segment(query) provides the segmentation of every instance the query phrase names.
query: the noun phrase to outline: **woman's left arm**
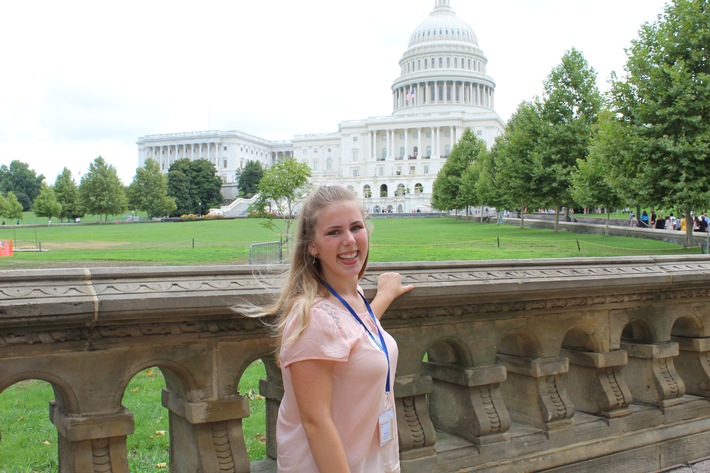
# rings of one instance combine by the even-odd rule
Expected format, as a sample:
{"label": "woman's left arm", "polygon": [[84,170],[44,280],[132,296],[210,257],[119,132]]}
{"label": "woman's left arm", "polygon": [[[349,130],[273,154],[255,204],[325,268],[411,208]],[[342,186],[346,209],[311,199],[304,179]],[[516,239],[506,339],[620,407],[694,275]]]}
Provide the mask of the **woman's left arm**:
{"label": "woman's left arm", "polygon": [[380,319],[391,303],[398,297],[414,289],[414,285],[403,285],[401,281],[401,274],[393,272],[387,272],[381,274],[378,278],[377,294],[370,304],[375,316]]}

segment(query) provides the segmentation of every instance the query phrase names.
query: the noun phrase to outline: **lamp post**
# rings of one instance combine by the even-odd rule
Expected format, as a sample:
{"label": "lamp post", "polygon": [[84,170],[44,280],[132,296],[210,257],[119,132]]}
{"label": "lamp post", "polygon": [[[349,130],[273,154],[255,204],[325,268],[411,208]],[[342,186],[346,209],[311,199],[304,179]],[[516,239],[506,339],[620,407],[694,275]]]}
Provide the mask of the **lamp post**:
{"label": "lamp post", "polygon": [[201,218],[201,202],[202,201],[198,202],[199,209],[198,212],[198,218]]}

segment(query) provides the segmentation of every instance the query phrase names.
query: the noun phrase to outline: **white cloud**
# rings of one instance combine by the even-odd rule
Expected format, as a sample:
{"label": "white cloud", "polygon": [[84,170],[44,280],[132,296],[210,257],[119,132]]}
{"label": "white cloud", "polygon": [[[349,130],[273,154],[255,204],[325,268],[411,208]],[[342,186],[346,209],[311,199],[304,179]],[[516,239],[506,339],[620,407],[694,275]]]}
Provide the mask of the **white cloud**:
{"label": "white cloud", "polygon": [[[336,2],[331,0],[296,2],[284,0],[190,2],[158,0],[105,3],[79,0],[14,2],[5,8],[0,40],[4,46],[0,84],[0,164],[20,159],[52,182],[65,165],[76,174],[100,155],[116,167],[125,183],[131,182],[137,163],[136,138],[150,134],[216,129],[239,130],[269,139],[289,139],[295,134],[337,131],[339,121],[391,114],[391,85],[400,72],[398,62],[408,43],[409,35],[434,7],[434,0]],[[541,93],[543,80],[571,46],[580,50],[598,73],[602,90],[612,69],[620,73],[626,58],[624,51],[644,21],[654,21],[663,9],[663,0],[498,0],[494,2],[451,0],[452,9],[472,26],[488,59],[488,72],[496,82],[496,110],[506,121],[519,103]]]}

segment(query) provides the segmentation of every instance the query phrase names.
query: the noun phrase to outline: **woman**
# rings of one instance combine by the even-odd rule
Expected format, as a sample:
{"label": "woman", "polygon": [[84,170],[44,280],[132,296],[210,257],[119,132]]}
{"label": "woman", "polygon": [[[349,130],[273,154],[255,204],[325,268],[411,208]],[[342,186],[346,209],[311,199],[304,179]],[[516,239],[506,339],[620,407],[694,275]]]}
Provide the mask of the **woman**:
{"label": "woman", "polygon": [[377,294],[370,305],[358,284],[366,269],[369,249],[369,234],[363,210],[352,193],[341,187],[325,186],[316,189],[308,196],[300,213],[295,245],[286,284],[277,302],[264,313],[278,316],[276,327],[280,342],[279,358],[284,382],[284,393],[277,419],[277,466],[280,473],[340,472],[357,473],[400,472],[393,386],[398,353],[395,341],[380,325],[379,319],[394,299],[414,288],[402,285],[400,274],[387,272],[379,277]]}

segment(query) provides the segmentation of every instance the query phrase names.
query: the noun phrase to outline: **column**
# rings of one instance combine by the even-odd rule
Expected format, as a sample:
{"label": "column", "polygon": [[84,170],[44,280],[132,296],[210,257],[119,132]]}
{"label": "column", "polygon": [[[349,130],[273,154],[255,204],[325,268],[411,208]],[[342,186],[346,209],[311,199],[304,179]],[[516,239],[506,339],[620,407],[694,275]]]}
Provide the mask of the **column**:
{"label": "column", "polygon": [[430,374],[434,383],[434,389],[430,395],[431,419],[438,430],[466,439],[478,445],[489,444],[509,440],[508,431],[511,425],[511,420],[502,398],[500,386],[506,379],[506,369],[501,365],[476,368],[437,363],[425,362],[426,372]]}
{"label": "column", "polygon": [[679,344],[679,354],[676,360],[675,366],[685,385],[687,393],[706,397],[710,397],[710,338],[697,338],[673,337],[673,341]]}
{"label": "column", "polygon": [[433,141],[432,139],[434,149],[432,150],[432,154],[436,154],[437,156],[441,157],[440,148],[439,150],[440,145],[439,140],[439,127],[434,126],[436,127],[433,127],[434,136]]}
{"label": "column", "polygon": [[631,342],[622,342],[621,348],[628,352],[629,360],[628,364],[622,371],[628,383],[634,398],[644,403],[656,405],[660,407],[669,407],[681,403],[686,387],[675,369],[673,358],[679,355],[679,343],[669,342],[654,344],[647,344]]}
{"label": "column", "polygon": [[404,128],[404,133],[405,137],[404,144],[404,148],[405,160],[410,154],[410,152],[408,142],[408,135],[409,133],[407,128]]}
{"label": "column", "polygon": [[59,472],[75,472],[98,473],[108,471],[115,473],[129,473],[126,442],[127,436],[134,432],[134,426],[133,415],[123,407],[119,412],[107,414],[94,414],[90,413],[70,414],[63,412],[55,401],[51,401],[49,413],[51,422],[56,426],[58,432]]}
{"label": "column", "polygon": [[392,157],[391,150],[391,130],[385,130],[386,134],[386,159],[388,159]]}
{"label": "column", "polygon": [[568,372],[569,364],[567,358],[545,359],[504,355],[498,354],[498,361],[506,368],[508,375],[506,382],[502,384],[502,390],[506,404],[514,420],[529,424],[548,431],[557,430],[573,426],[572,418],[575,411],[574,407],[561,381],[561,377]]}
{"label": "column", "polygon": [[242,430],[242,419],[249,416],[248,400],[240,395],[228,399],[191,401],[164,388],[162,394],[162,404],[169,410],[170,422],[171,455],[171,472],[177,473],[230,471],[236,473],[248,473],[251,469]]}
{"label": "column", "polygon": [[627,366],[628,360],[627,352],[620,350],[609,352],[587,352],[563,349],[560,355],[569,359],[570,367],[566,384],[576,410],[609,418],[625,416],[631,413],[628,407],[633,400],[631,392],[621,371],[623,366]]}
{"label": "column", "polygon": [[417,130],[418,148],[418,156],[420,159],[422,155],[423,157],[422,146],[422,128],[418,126]]}
{"label": "column", "polygon": [[409,376],[397,375],[394,383],[397,423],[402,471],[435,471],[437,463],[435,446],[436,438],[436,433],[430,417],[426,395],[432,392],[432,378],[425,375],[414,374]]}

